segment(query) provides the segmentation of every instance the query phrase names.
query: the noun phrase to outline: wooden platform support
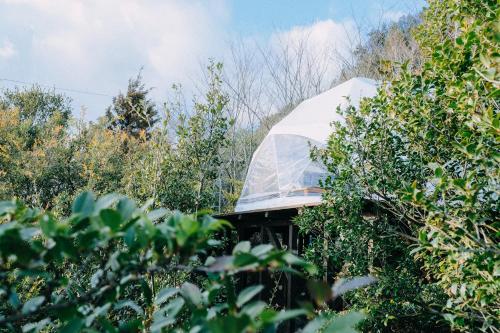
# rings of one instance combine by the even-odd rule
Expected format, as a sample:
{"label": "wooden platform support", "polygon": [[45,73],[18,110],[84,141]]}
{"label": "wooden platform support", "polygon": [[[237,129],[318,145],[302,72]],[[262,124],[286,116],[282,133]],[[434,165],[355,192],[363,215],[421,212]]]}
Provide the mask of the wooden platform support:
{"label": "wooden platform support", "polygon": [[[300,208],[285,208],[285,209],[228,214],[216,216],[232,223],[236,231],[231,238],[226,251],[230,251],[234,245],[241,241],[250,241],[253,246],[261,244],[271,244],[277,248],[285,249],[299,256],[303,254],[304,246],[308,240],[306,236],[299,234],[298,227],[292,223],[293,218],[298,215]],[[241,290],[251,284],[261,284],[266,287],[259,297],[278,309],[297,307],[300,300],[307,299],[305,281],[288,273],[280,273],[272,274],[268,272],[261,272],[252,274],[241,274],[238,278],[237,288]],[[281,328],[279,332],[294,332],[299,323],[288,323]]]}

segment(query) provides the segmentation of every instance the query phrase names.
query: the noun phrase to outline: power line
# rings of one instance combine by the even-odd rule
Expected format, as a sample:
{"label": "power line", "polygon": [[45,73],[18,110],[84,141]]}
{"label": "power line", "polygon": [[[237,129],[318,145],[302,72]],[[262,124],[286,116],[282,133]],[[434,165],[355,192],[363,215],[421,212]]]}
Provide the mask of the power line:
{"label": "power line", "polygon": [[24,81],[5,78],[0,78],[0,82],[1,81],[16,83],[28,85],[38,85],[44,87],[51,88],[57,90],[75,93],[82,94],[99,96],[108,97],[113,97],[112,95],[96,92],[86,91],[74,89],[66,88],[61,88],[59,87],[36,83]]}

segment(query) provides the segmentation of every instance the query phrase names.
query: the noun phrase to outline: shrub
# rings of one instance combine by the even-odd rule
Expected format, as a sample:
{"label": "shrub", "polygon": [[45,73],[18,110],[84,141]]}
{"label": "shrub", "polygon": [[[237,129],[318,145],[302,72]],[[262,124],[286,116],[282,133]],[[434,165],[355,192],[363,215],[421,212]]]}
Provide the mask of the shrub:
{"label": "shrub", "polygon": [[[500,186],[499,181],[499,58],[498,1],[432,0],[424,12],[423,21],[415,33],[422,55],[422,68],[417,72],[410,71],[405,64],[391,64],[399,70],[389,67],[388,73],[398,73],[382,84],[376,97],[363,102],[359,108],[345,110],[345,125],[337,124],[326,149],[317,154],[326,164],[333,175],[323,184],[326,191],[324,207],[317,209],[320,215],[306,214],[300,224],[305,230],[316,229],[332,240],[329,254],[335,268],[349,275],[364,270],[381,270],[380,282],[374,289],[386,290],[390,286],[415,285],[413,292],[405,292],[397,311],[418,309],[416,314],[426,315],[427,325],[435,321],[435,313],[446,319],[454,330],[498,332],[500,314],[498,269],[499,257],[499,226],[498,219]],[[389,299],[380,292],[366,293],[368,299],[355,296],[345,299],[354,307],[368,305],[372,322],[383,328],[384,316],[401,323],[402,314],[396,315],[385,302]],[[372,216],[361,216],[366,201],[373,207]],[[435,290],[434,296],[429,299],[427,290]],[[439,289],[447,295],[442,303]],[[391,298],[399,293],[394,289]]]}
{"label": "shrub", "polygon": [[[185,215],[162,209],[148,211],[147,207],[138,208],[129,198],[111,194],[96,199],[91,192],[83,192],[73,203],[71,216],[59,221],[49,212],[29,208],[18,201],[0,201],[0,330],[32,332],[57,329],[62,332],[94,331],[115,332],[134,332],[142,329],[155,332],[165,331],[190,332],[273,332],[281,322],[300,316],[313,319],[303,332],[313,332],[324,325],[326,332],[352,332],[354,325],[359,321],[361,314],[353,313],[340,317],[316,316],[311,305],[298,309],[277,311],[262,301],[254,299],[264,287],[259,285],[249,286],[237,293],[234,286],[235,273],[268,270],[285,270],[301,275],[298,270],[314,274],[314,266],[292,254],[265,244],[251,247],[249,242],[242,242],[236,245],[231,256],[211,257],[219,242],[212,237],[228,223],[203,214]],[[189,281],[176,284],[175,276],[184,272]],[[367,283],[353,281],[339,293]],[[320,291],[333,297],[329,288]],[[158,282],[171,284],[157,286]]]}

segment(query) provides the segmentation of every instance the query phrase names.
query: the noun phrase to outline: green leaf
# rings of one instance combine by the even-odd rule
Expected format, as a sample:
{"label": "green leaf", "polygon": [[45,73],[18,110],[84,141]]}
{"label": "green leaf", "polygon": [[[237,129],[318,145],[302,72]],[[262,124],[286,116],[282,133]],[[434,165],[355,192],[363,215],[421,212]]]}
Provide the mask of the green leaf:
{"label": "green leaf", "polygon": [[[253,248],[250,252],[252,254],[258,257],[262,256],[262,255],[266,254],[272,250],[273,250],[274,247],[272,245],[268,244],[262,244]],[[243,252],[247,252],[249,251],[245,251]]]}
{"label": "green leaf", "polygon": [[127,307],[130,308],[136,312],[139,316],[143,316],[144,312],[143,310],[138,304],[131,300],[122,300],[115,304],[114,309],[117,310],[122,309]]}
{"label": "green leaf", "polygon": [[277,313],[276,316],[273,317],[271,321],[276,323],[280,323],[284,321],[288,320],[301,316],[307,315],[309,311],[302,309],[295,309],[291,310],[282,310]]}
{"label": "green leaf", "polygon": [[20,306],[21,302],[18,295],[15,291],[10,291],[8,299],[9,299],[9,303],[11,304],[13,308],[17,309]]}
{"label": "green leaf", "polygon": [[113,231],[115,232],[119,230],[121,225],[122,219],[121,215],[116,211],[111,209],[102,209],[99,215],[103,223],[107,226]]}
{"label": "green leaf", "polygon": [[251,324],[251,320],[248,316],[244,315],[240,317],[236,317],[229,315],[225,315],[227,316],[218,317],[208,322],[209,332],[216,333],[233,333],[248,332],[247,327]]}
{"label": "green leaf", "polygon": [[143,320],[140,318],[136,318],[138,319],[134,319],[126,321],[122,323],[120,323],[119,328],[119,332],[122,333],[134,333],[141,332],[142,324]]}
{"label": "green leaf", "polygon": [[189,333],[199,333],[202,329],[203,328],[199,325],[196,325],[192,327],[189,331]]}
{"label": "green leaf", "polygon": [[22,312],[23,314],[27,314],[32,312],[38,309],[39,306],[45,301],[45,297],[43,296],[38,296],[33,298],[32,298],[25,302],[22,308]]}
{"label": "green leaf", "polygon": [[0,237],[7,233],[8,231],[12,230],[17,229],[17,223],[15,222],[10,222],[6,223],[0,224]]}
{"label": "green leaf", "polygon": [[200,289],[195,285],[191,283],[187,282],[185,282],[181,287],[181,292],[182,296],[196,306],[197,306],[201,305],[202,299],[202,295]]}
{"label": "green leaf", "polygon": [[17,206],[16,206],[15,202],[11,201],[0,201],[0,216],[2,216],[6,214],[13,214],[16,210]]}
{"label": "green leaf", "polygon": [[127,198],[123,198],[119,200],[117,207],[118,212],[120,213],[124,221],[126,221],[130,219],[137,208],[135,202]]}
{"label": "green leaf", "polygon": [[100,197],[96,202],[95,207],[95,212],[97,213],[104,209],[111,207],[114,203],[118,201],[122,196],[118,194],[114,193],[110,193]]}
{"label": "green leaf", "polygon": [[31,227],[26,227],[20,230],[20,235],[23,240],[29,241],[35,237],[36,236],[40,235],[41,233],[39,228]]}
{"label": "green leaf", "polygon": [[213,239],[209,239],[208,241],[207,239],[207,245],[209,245],[211,247],[217,247],[221,245],[222,243],[221,241]]}
{"label": "green leaf", "polygon": [[301,333],[315,333],[319,332],[322,327],[324,326],[327,321],[327,319],[323,317],[317,317],[311,321],[302,329]]}
{"label": "green leaf", "polygon": [[102,269],[98,269],[91,277],[90,282],[91,287],[94,288],[98,285],[101,278],[104,274],[104,272]]}
{"label": "green leaf", "polygon": [[97,320],[101,326],[105,333],[117,333],[118,331],[107,318],[101,318],[103,317],[97,319]]}
{"label": "green leaf", "polygon": [[220,257],[214,258],[215,260],[207,267],[201,269],[205,271],[208,272],[219,272],[228,270],[232,267],[234,259],[234,257],[232,256],[224,256]]}
{"label": "green leaf", "polygon": [[238,253],[234,258],[233,262],[234,266],[238,267],[242,267],[253,264],[258,263],[258,258],[251,254],[242,252],[238,252]]}
{"label": "green leaf", "polygon": [[470,144],[466,146],[466,149],[467,153],[472,154],[470,155],[475,155],[475,154],[477,150],[477,145],[475,144]]}
{"label": "green leaf", "polygon": [[366,275],[368,276],[356,277],[347,280],[343,279],[340,279],[336,281],[332,288],[332,292],[334,297],[340,296],[350,291],[370,285],[378,281],[376,278],[370,275]]}
{"label": "green leaf", "polygon": [[251,243],[248,241],[244,241],[240,242],[234,247],[232,253],[234,254],[232,255],[239,253],[246,253],[250,251],[251,247]]}
{"label": "green leaf", "polygon": [[466,180],[461,178],[457,179],[454,179],[453,182],[454,185],[459,187],[463,189],[465,189],[466,184]]}
{"label": "green leaf", "polygon": [[50,216],[48,215],[44,215],[40,222],[40,227],[44,235],[50,238],[50,237],[54,236],[56,231],[57,227],[56,221]]}
{"label": "green leaf", "polygon": [[257,302],[253,302],[246,305],[241,309],[241,313],[245,313],[246,314],[252,319],[260,315],[264,309],[265,310],[267,308],[267,304],[265,302],[261,301],[255,301]]}
{"label": "green leaf", "polygon": [[37,333],[39,332],[49,324],[50,324],[51,320],[48,318],[46,318],[44,319],[34,323],[30,323],[23,326],[22,328],[22,332]]}
{"label": "green leaf", "polygon": [[188,237],[198,232],[200,226],[198,222],[189,216],[182,216],[180,220],[180,228],[185,232]]}
{"label": "green leaf", "polygon": [[152,291],[148,283],[145,279],[141,279],[140,281],[141,287],[144,297],[145,300],[148,305],[152,303]]}
{"label": "green leaf", "polygon": [[488,56],[484,54],[480,54],[479,56],[480,60],[484,67],[489,68],[491,65],[491,60]]}
{"label": "green leaf", "polygon": [[167,215],[170,211],[164,208],[159,208],[161,209],[156,209],[148,213],[147,216],[151,221],[155,221],[160,219]]}
{"label": "green leaf", "polygon": [[441,167],[437,167],[434,171],[435,177],[437,178],[441,178],[443,176],[444,172],[442,168]]}
{"label": "green leaf", "polygon": [[359,324],[366,316],[359,312],[352,312],[336,317],[333,320],[327,327],[323,333],[356,333],[359,331],[355,329],[355,326]]}
{"label": "green leaf", "polygon": [[153,318],[153,323],[151,327],[151,332],[159,332],[162,328],[175,323],[176,317],[182,308],[185,303],[183,298],[178,297],[173,300],[163,307],[154,313]]}
{"label": "green leaf", "polygon": [[177,288],[164,288],[160,290],[157,295],[154,302],[156,305],[160,305],[162,304],[171,297],[175,295],[179,292],[179,289]]}
{"label": "green leaf", "polygon": [[302,266],[306,266],[310,264],[305,261],[305,260],[291,253],[288,252],[283,255],[283,258],[288,264],[293,265]]}
{"label": "green leaf", "polygon": [[102,317],[106,315],[111,306],[111,303],[107,303],[102,306],[98,307],[96,307],[92,313],[86,317],[85,322],[85,324],[88,328],[88,326],[92,325],[92,324],[96,318]]}
{"label": "green leaf", "polygon": [[91,192],[83,192],[76,198],[72,206],[72,212],[75,214],[79,214],[83,217],[86,217],[91,215],[94,209],[95,203],[94,205],[95,198],[94,194]]}
{"label": "green leaf", "polygon": [[236,303],[237,307],[241,307],[249,301],[255,296],[263,290],[265,288],[261,285],[257,285],[255,286],[251,286],[246,288],[242,291],[240,293],[237,298]]}
{"label": "green leaf", "polygon": [[136,236],[135,228],[132,226],[133,227],[129,227],[125,234],[124,239],[126,245],[130,248],[135,244],[135,240]]}
{"label": "green leaf", "polygon": [[73,333],[80,332],[81,328],[82,328],[84,323],[83,319],[79,318],[75,318],[70,321],[63,327],[59,330],[59,333]]}

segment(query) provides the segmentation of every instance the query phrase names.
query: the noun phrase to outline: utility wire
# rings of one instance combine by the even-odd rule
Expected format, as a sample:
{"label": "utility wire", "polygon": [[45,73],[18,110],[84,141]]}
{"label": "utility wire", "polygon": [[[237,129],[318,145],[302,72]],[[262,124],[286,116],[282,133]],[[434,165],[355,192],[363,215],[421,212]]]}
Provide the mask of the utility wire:
{"label": "utility wire", "polygon": [[42,84],[36,83],[17,80],[10,79],[6,78],[0,78],[0,81],[23,84],[28,85],[38,85],[44,87],[51,88],[57,90],[75,93],[82,94],[99,96],[108,97],[113,97],[112,95],[96,92],[86,91],[67,88],[63,88]]}

